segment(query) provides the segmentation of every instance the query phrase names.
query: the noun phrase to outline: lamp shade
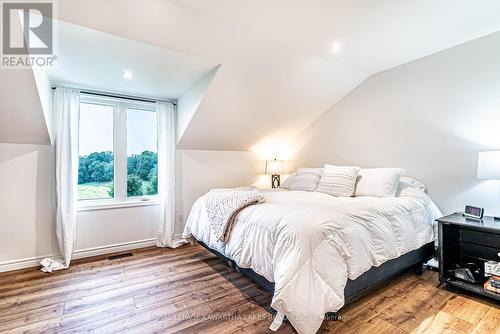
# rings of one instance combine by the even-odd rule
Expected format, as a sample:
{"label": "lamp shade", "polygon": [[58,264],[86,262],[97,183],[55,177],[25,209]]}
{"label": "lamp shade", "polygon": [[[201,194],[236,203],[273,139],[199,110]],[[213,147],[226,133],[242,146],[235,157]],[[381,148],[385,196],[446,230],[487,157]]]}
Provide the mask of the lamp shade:
{"label": "lamp shade", "polygon": [[477,175],[477,179],[500,179],[500,151],[487,151],[485,152],[479,152],[478,160]]}
{"label": "lamp shade", "polygon": [[276,160],[270,160],[266,161],[266,164],[265,173],[269,175],[279,175],[283,173],[284,171],[284,161],[282,160],[278,160],[274,159]]}

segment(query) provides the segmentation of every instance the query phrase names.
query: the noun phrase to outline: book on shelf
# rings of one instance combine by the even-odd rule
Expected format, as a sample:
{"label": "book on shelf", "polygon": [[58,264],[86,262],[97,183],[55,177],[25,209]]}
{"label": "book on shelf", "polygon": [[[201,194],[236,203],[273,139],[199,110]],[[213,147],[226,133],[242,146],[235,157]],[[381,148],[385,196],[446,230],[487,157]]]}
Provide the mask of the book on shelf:
{"label": "book on shelf", "polygon": [[491,276],[489,280],[492,286],[496,288],[500,288],[500,277],[498,276]]}
{"label": "book on shelf", "polygon": [[499,294],[500,294],[500,287],[496,287],[492,285],[492,277],[485,282],[483,287],[484,287],[485,290]]}

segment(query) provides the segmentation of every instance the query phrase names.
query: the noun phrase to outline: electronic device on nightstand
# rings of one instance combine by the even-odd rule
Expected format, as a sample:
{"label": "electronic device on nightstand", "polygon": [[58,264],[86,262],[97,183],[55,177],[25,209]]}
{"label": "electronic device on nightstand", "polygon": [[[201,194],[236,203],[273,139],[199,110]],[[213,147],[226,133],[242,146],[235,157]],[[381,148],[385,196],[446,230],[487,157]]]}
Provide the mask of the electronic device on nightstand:
{"label": "electronic device on nightstand", "polygon": [[484,215],[484,208],[471,206],[470,205],[466,205],[464,213],[464,216],[469,218],[478,219],[482,219]]}

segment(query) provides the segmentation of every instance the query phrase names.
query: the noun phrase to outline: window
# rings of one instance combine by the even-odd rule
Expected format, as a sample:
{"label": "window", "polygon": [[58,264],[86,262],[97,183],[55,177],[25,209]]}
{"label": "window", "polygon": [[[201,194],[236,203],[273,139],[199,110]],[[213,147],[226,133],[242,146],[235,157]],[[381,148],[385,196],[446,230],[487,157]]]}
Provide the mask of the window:
{"label": "window", "polygon": [[157,138],[156,113],[149,111],[134,109],[127,109],[127,197],[133,197],[147,195],[157,195]]}
{"label": "window", "polygon": [[112,203],[134,200],[148,200],[157,195],[157,125],[155,107],[154,103],[149,103],[120,99],[105,98],[82,94],[80,107],[79,140],[78,200],[82,203],[93,203],[97,201]]}
{"label": "window", "polygon": [[80,108],[79,133],[79,158],[78,181],[78,200],[113,199],[114,187],[114,170],[113,137],[113,106],[92,104],[88,103],[81,103]]}

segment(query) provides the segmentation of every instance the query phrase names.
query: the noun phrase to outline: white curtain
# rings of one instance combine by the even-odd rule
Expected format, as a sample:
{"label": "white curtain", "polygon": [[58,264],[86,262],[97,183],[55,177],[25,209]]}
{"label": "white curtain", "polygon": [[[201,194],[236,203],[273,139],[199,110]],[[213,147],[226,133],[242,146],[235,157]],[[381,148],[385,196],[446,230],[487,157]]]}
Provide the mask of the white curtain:
{"label": "white curtain", "polygon": [[160,201],[159,230],[157,244],[158,247],[169,247],[174,248],[182,245],[185,241],[174,237],[175,220],[175,134],[175,119],[174,104],[166,102],[157,102],[156,110],[157,114],[158,153],[158,190]]}
{"label": "white curtain", "polygon": [[55,127],[54,131],[55,147],[56,198],[56,234],[62,259],[53,259],[47,258],[41,261],[42,271],[49,272],[60,269],[68,268],[70,263],[74,245],[74,240],[76,221],[76,214],[75,210],[77,195],[78,153],[78,126],[80,102],[80,95],[79,91],[62,88],[56,88],[54,99],[54,115]]}

